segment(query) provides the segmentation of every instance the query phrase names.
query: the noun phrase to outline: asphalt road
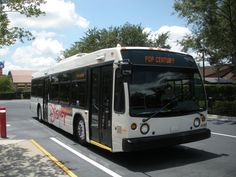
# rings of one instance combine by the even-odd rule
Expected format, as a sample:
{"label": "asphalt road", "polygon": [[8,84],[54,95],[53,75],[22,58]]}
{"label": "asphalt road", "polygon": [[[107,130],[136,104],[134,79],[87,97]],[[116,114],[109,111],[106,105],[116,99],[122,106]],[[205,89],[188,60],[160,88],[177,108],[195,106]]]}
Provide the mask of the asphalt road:
{"label": "asphalt road", "polygon": [[34,139],[43,147],[77,175],[80,177],[104,177],[108,176],[147,177],[220,177],[236,177],[236,121],[220,120],[208,120],[208,126],[213,133],[211,138],[206,140],[201,141],[168,148],[157,149],[149,151],[126,153],[111,153],[93,146],[84,147],[74,142],[72,136],[47,124],[40,123],[32,117],[29,108],[29,100],[13,100],[9,101],[0,101],[0,106],[3,106],[7,107],[7,121],[8,139]]}

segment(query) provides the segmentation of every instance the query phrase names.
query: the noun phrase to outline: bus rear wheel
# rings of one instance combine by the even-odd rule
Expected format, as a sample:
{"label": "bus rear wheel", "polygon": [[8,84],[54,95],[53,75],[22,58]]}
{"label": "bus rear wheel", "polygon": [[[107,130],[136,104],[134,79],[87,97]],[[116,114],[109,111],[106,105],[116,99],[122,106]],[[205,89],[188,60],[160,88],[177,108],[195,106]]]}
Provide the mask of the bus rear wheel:
{"label": "bus rear wheel", "polygon": [[84,118],[78,117],[76,119],[74,130],[74,136],[76,141],[82,145],[86,145],[86,132],[85,123],[83,119]]}

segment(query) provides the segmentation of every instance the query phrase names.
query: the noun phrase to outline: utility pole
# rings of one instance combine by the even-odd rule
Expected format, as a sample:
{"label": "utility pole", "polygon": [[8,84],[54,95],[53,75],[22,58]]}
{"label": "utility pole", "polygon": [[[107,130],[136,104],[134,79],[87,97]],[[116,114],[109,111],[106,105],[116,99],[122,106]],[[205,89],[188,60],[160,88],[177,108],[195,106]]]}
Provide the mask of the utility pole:
{"label": "utility pole", "polygon": [[203,82],[205,85],[205,57],[204,53],[205,53],[203,49],[202,55],[203,67]]}

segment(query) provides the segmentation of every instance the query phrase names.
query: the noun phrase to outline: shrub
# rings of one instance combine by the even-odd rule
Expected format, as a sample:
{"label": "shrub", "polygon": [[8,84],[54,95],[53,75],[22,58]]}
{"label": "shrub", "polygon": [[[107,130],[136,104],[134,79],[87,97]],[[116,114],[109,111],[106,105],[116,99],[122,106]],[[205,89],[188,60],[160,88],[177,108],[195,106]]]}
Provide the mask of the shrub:
{"label": "shrub", "polygon": [[6,100],[13,99],[17,99],[18,97],[16,93],[17,92],[11,92],[9,93],[0,93],[0,100]]}
{"label": "shrub", "polygon": [[12,84],[12,80],[7,76],[2,75],[1,77],[0,75],[0,93],[12,93],[16,91],[16,89],[13,83]]}
{"label": "shrub", "polygon": [[236,105],[236,101],[216,101],[213,106],[212,109],[212,113],[220,115],[232,116],[236,116],[236,110],[235,112]]}
{"label": "shrub", "polygon": [[234,84],[205,84],[205,87],[208,99],[208,112],[212,114],[215,114],[229,116],[236,116],[236,110],[235,112],[236,104],[236,85]]}
{"label": "shrub", "polygon": [[9,93],[0,93],[0,100],[4,100],[17,99],[30,99],[31,92],[11,92]]}
{"label": "shrub", "polygon": [[205,84],[206,94],[207,92],[207,97],[211,97],[215,100],[228,101],[232,101],[236,100],[236,85],[234,84]]}

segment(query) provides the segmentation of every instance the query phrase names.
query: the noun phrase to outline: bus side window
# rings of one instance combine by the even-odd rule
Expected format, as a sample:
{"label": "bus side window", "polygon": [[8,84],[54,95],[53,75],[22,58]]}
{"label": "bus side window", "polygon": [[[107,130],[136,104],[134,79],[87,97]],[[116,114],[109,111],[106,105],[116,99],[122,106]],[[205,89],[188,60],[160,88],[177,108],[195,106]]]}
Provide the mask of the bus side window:
{"label": "bus side window", "polygon": [[31,96],[37,96],[36,93],[36,89],[37,89],[36,85],[36,81],[34,80],[32,80],[31,83],[32,87],[31,85]]}
{"label": "bus side window", "polygon": [[51,79],[51,83],[50,88],[51,86],[50,95],[51,101],[58,102],[59,98],[58,100],[59,94],[59,84],[57,75],[53,75]]}
{"label": "bus side window", "polygon": [[63,82],[65,83],[60,83],[60,87],[59,98],[60,101],[65,104],[69,104],[70,94],[67,92],[70,92],[70,82]]}
{"label": "bus side window", "polygon": [[115,86],[114,103],[114,110],[119,113],[124,113],[125,111],[125,100],[124,91],[124,87],[121,71],[120,69],[117,69],[115,75]]}
{"label": "bus side window", "polygon": [[69,72],[65,72],[65,73],[58,74],[60,75],[58,76],[60,85],[59,92],[59,101],[63,104],[69,104],[70,98],[70,88],[71,78],[71,74]]}
{"label": "bus side window", "polygon": [[74,105],[84,108],[86,105],[86,98],[87,94],[86,83],[85,81],[81,82],[72,82],[71,93],[72,97],[71,95],[71,103]]}

